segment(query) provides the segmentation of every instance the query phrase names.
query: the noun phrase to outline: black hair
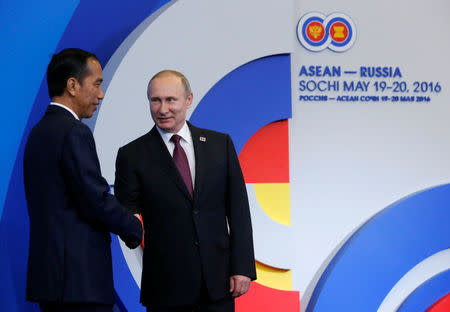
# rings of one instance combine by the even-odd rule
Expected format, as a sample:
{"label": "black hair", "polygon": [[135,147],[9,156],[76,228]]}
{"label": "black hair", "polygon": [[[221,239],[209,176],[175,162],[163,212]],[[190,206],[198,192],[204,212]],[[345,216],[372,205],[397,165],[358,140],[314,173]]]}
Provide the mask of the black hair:
{"label": "black hair", "polygon": [[72,77],[76,79],[81,84],[83,80],[90,72],[89,68],[87,66],[87,61],[89,58],[93,58],[98,61],[98,58],[92,53],[76,48],[69,48],[63,50],[56,54],[54,54],[47,68],[47,80],[48,90],[50,98],[63,95],[68,79]]}

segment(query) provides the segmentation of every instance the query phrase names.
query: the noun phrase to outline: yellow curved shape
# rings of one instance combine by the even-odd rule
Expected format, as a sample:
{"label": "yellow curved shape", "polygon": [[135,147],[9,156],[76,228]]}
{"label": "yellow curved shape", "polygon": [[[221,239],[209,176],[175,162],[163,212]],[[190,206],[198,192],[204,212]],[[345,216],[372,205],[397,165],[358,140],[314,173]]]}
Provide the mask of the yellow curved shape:
{"label": "yellow curved shape", "polygon": [[259,204],[265,213],[275,221],[285,225],[291,225],[290,206],[290,190],[289,183],[254,183],[255,194]]}
{"label": "yellow curved shape", "polygon": [[256,282],[265,286],[281,290],[292,290],[292,271],[288,270],[280,269],[268,266],[260,262],[256,261],[257,278]]}

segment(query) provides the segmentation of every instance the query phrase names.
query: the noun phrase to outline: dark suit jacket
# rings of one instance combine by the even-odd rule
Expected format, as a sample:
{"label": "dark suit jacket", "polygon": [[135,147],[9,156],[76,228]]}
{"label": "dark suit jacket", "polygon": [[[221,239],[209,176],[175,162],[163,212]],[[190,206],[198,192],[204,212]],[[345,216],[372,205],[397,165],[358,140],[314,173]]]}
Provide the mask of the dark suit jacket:
{"label": "dark suit jacket", "polygon": [[141,302],[145,305],[170,306],[194,304],[199,293],[202,279],[205,281],[209,295],[214,300],[230,296],[229,291],[229,277],[236,274],[248,276],[252,279],[256,279],[251,221],[245,184],[233,143],[228,135],[195,127],[188,123],[193,140],[196,163],[194,198],[190,196],[177,168],[160,135],[155,126],[150,132],[121,148],[118,153],[116,164],[115,195],[133,213],[142,213],[145,230],[145,244],[141,290]]}
{"label": "dark suit jacket", "polygon": [[93,136],[89,128],[63,108],[50,105],[43,117],[31,131],[25,148],[24,163],[24,182],[30,220],[30,238],[27,279],[27,300],[32,301],[114,303],[112,269],[109,231],[120,235],[129,243],[138,242],[142,237],[142,227],[138,219],[125,210],[109,192],[109,186],[101,174]]}

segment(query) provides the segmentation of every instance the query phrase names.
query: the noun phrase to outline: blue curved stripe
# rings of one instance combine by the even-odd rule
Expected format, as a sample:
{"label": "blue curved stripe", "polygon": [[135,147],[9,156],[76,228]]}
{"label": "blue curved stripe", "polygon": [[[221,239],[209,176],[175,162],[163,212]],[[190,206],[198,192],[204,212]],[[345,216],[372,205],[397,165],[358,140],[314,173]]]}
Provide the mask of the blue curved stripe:
{"label": "blue curved stripe", "polygon": [[403,303],[396,312],[424,311],[425,311],[432,305],[447,294],[450,293],[450,269],[437,275],[431,279],[427,281],[414,291]]}
{"label": "blue curved stripe", "polygon": [[131,273],[120,246],[119,240],[116,235],[111,235],[112,237],[111,247],[113,266],[114,286],[119,300],[115,300],[120,302],[119,306],[123,306],[127,310],[131,312],[137,312],[141,311],[144,312],[145,308],[140,304],[140,290],[133,277]]}
{"label": "blue curved stripe", "polygon": [[[3,208],[0,224],[0,233],[2,238],[0,246],[0,302],[2,311],[38,311],[37,305],[25,302],[26,266],[29,236],[29,224],[24,193],[22,168],[24,144],[31,128],[41,117],[49,102],[44,74],[52,53],[70,47],[78,47],[94,52],[104,66],[125,38],[147,17],[170,0],[150,1],[130,0],[125,3],[105,0],[91,1],[15,1],[7,0],[0,2],[0,32],[3,43],[7,43],[1,48],[2,84],[8,92],[3,92],[4,104],[2,116],[9,119],[0,123],[3,142],[6,142],[6,159],[0,165],[0,213]],[[116,289],[120,297],[124,302],[130,295],[133,299],[140,291],[134,282],[134,288]],[[126,266],[114,267],[116,280],[120,273],[132,281],[130,271]],[[137,300],[131,307],[126,306],[131,312],[142,308]],[[122,252],[113,254],[114,259],[121,258],[124,262]]]}
{"label": "blue curved stripe", "polygon": [[197,126],[227,133],[232,137],[237,153],[239,153],[249,138],[259,129],[273,121],[291,118],[292,114],[291,97],[291,77],[290,54],[281,54],[261,58],[245,64],[232,71],[213,86],[200,102],[191,116],[190,121]]}
{"label": "blue curved stripe", "polygon": [[2,216],[3,206],[10,177],[25,126],[35,97],[45,73],[49,58],[56,46],[79,1],[29,1],[1,0],[0,5],[0,36],[1,40],[0,59],[0,67],[2,71],[1,83],[2,87],[2,122],[0,122],[0,139],[2,143],[2,160],[0,164],[0,217]]}
{"label": "blue curved stripe", "polygon": [[357,231],[352,236],[341,248],[322,275],[313,293],[306,311],[311,312],[345,311],[347,312],[376,311],[383,300],[392,288],[407,272],[417,264],[434,254],[449,247],[450,237],[450,229],[449,225],[450,215],[449,203],[450,199],[450,183],[423,191],[412,195],[391,205],[373,217]]}

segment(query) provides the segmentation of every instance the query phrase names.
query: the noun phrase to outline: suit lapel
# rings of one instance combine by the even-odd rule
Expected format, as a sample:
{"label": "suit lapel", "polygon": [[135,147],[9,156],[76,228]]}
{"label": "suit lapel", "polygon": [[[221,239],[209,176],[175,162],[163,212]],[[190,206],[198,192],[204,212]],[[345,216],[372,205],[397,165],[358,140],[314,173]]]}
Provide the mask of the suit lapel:
{"label": "suit lapel", "polygon": [[188,122],[188,124],[191,134],[194,148],[195,158],[195,173],[194,196],[194,201],[198,196],[202,188],[206,173],[204,169],[207,162],[206,155],[206,146],[207,148],[206,136],[203,135],[200,129],[194,126]]}
{"label": "suit lapel", "polygon": [[167,175],[176,185],[181,192],[189,199],[192,200],[191,195],[190,195],[184,182],[165,144],[157,130],[155,125],[149,133],[149,153],[151,154],[151,158],[155,160],[157,164]]}

